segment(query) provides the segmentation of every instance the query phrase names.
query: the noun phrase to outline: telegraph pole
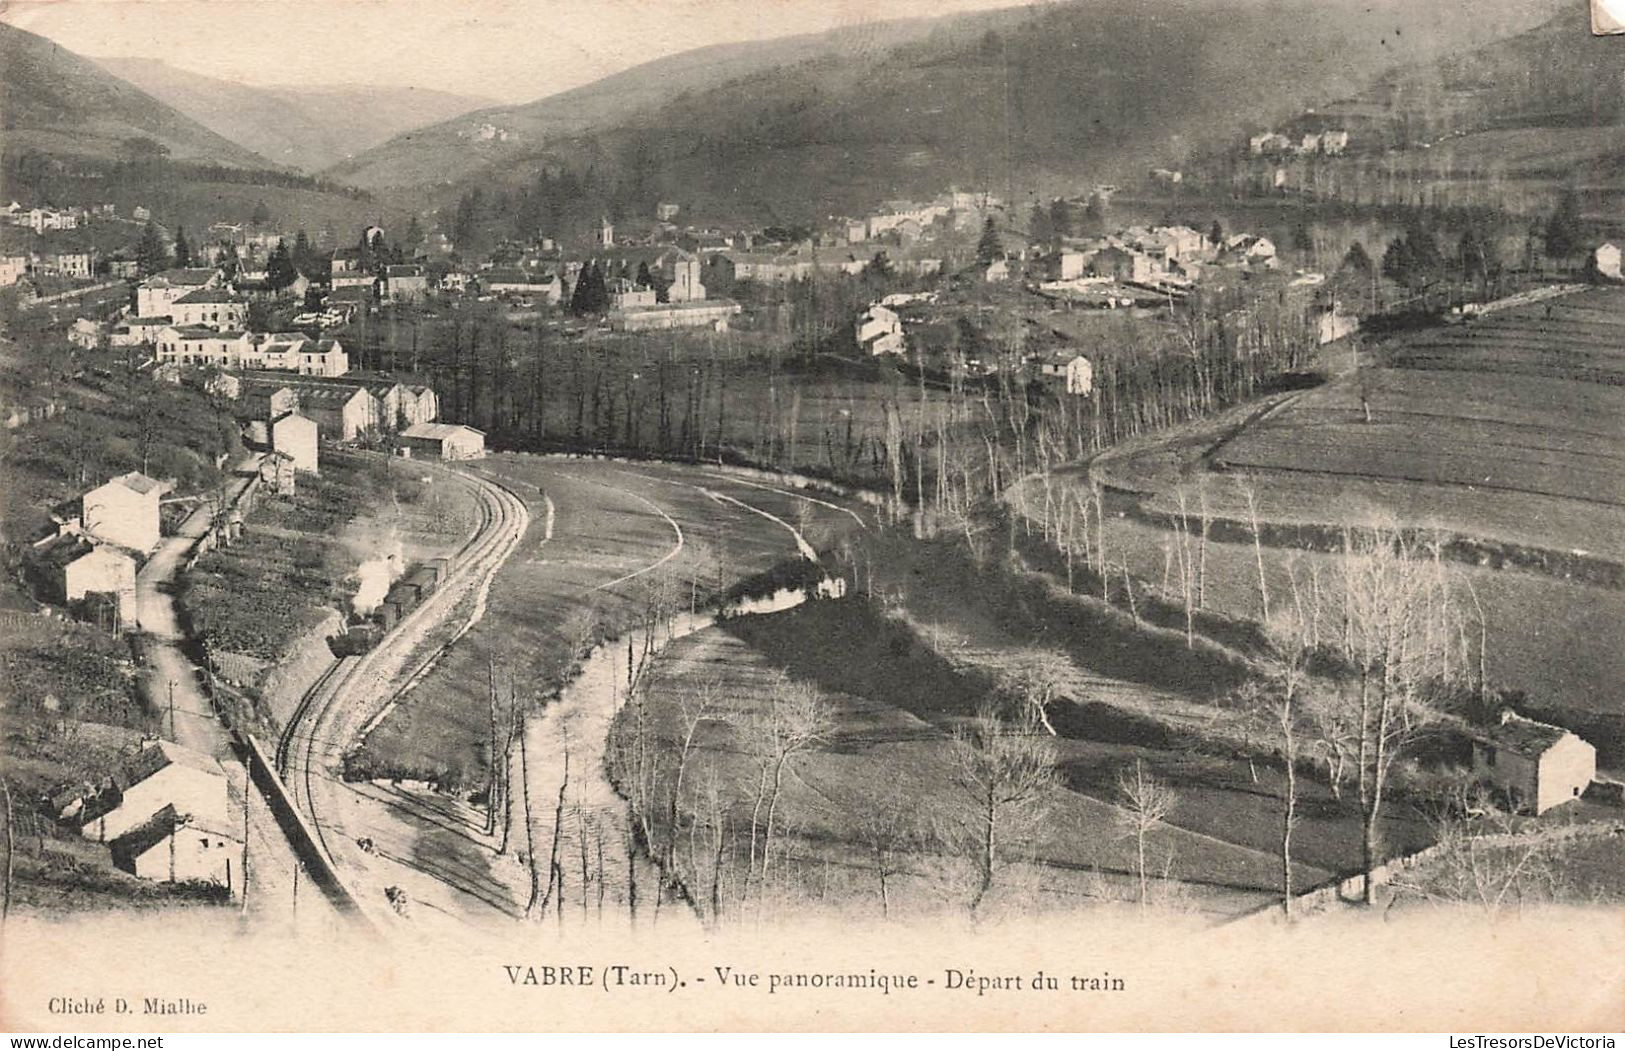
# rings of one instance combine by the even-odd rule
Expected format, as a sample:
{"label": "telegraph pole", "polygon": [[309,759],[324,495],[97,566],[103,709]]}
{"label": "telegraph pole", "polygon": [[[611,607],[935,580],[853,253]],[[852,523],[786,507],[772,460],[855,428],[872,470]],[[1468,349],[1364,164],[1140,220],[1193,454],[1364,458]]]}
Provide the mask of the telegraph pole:
{"label": "telegraph pole", "polygon": [[168,683],[168,705],[167,710],[171,740],[176,739],[175,711],[174,699],[176,680],[170,679]]}

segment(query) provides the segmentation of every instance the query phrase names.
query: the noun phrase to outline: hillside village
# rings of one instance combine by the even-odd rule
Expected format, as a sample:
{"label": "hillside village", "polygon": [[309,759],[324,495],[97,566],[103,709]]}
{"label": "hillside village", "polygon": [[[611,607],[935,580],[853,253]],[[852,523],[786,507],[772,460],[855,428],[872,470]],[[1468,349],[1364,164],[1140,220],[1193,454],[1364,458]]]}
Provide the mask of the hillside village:
{"label": "hillside village", "polygon": [[[509,851],[515,734],[525,749],[519,678],[557,702],[578,665],[684,607],[739,651],[882,710],[890,673],[1015,706],[977,732],[1046,741],[1073,765],[1053,762],[1031,794],[1064,793],[1140,815],[1136,861],[1099,862],[1136,833],[1033,834],[1020,861],[921,829],[874,831],[866,855],[825,847],[849,831],[804,798],[776,844],[774,795],[756,857],[766,786],[802,760],[784,744],[751,798],[723,801],[731,737],[693,745],[714,764],[710,871],[674,846],[703,827],[676,790],[661,814],[623,768],[628,716],[609,713],[596,775],[647,827],[629,835],[672,897],[718,924],[732,863],[739,909],[778,863],[785,901],[809,891],[815,863],[878,873],[883,911],[904,855],[980,854],[968,915],[1019,865],[1115,904],[1151,902],[1146,837],[1178,840],[1195,868],[1160,879],[1193,910],[1238,917],[1447,897],[1438,868],[1464,830],[1598,843],[1618,830],[1625,734],[1603,694],[1610,658],[1591,656],[1570,680],[1551,671],[1554,640],[1521,637],[1517,602],[1608,601],[1625,578],[1597,434],[1563,434],[1529,455],[1479,460],[1537,426],[1541,396],[1610,405],[1624,227],[1573,186],[1506,186],[1454,170],[1427,184],[1394,174],[1424,151],[1495,130],[1469,116],[1493,85],[1455,70],[1442,88],[1393,75],[1357,96],[1228,128],[1223,138],[1111,183],[1082,166],[1024,187],[951,183],[838,214],[761,222],[665,185],[622,194],[630,161],[549,212],[579,173],[551,158],[533,198],[449,182],[402,205],[351,195],[343,223],[310,224],[268,183],[200,218],[197,203],[117,204],[13,181],[0,214],[0,416],[5,422],[6,669],[26,689],[4,747],[37,849],[23,878],[35,908],[247,904],[252,851],[266,849],[343,908],[356,870],[373,911],[400,919],[434,873],[374,887],[380,849],[366,830],[326,844],[313,776],[487,823],[467,840],[508,866],[472,899],[539,893],[538,848]],[[553,663],[528,672],[478,625],[518,613],[498,574],[555,572],[567,556],[508,558],[555,517],[593,541],[566,584],[535,584],[526,644]],[[774,638],[775,615],[870,653],[837,675],[808,675],[796,630]],[[918,705],[898,740],[964,749],[971,711]],[[476,717],[395,702],[413,688],[443,699],[445,663],[479,685]],[[535,136],[480,117],[452,125],[469,151],[528,147]],[[1145,803],[1144,759],[1180,782],[1186,809]],[[805,575],[804,605],[747,617],[740,608]],[[377,666],[395,693],[366,713],[349,675]],[[1290,856],[1299,790],[1314,816],[1310,862]],[[834,732],[819,725],[798,746],[813,767]],[[653,694],[628,656],[624,701]],[[617,499],[583,513],[557,492]],[[1544,501],[1588,503],[1570,525]],[[654,553],[619,567],[618,543]],[[861,639],[821,622],[848,613]],[[941,776],[935,753],[911,777]]]}

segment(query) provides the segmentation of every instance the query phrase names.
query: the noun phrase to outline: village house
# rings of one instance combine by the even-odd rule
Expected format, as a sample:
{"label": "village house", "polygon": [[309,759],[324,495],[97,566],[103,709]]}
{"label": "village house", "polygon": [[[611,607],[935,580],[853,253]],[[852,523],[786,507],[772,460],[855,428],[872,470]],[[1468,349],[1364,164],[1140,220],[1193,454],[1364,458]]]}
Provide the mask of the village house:
{"label": "village house", "polygon": [[984,265],[978,266],[975,271],[979,279],[986,283],[1001,283],[1009,280],[1011,273],[1008,261],[1003,258],[997,258]]}
{"label": "village house", "polygon": [[28,255],[19,255],[5,254],[0,256],[0,287],[6,287],[16,284],[28,271],[30,260]]}
{"label": "village house", "polygon": [[857,318],[855,337],[858,346],[872,357],[887,354],[901,354],[907,349],[902,320],[895,311],[883,305],[872,305]]}
{"label": "village house", "polygon": [[93,798],[85,800],[77,815],[80,834],[87,839],[106,843],[143,824],[168,806],[214,828],[228,827],[229,800],[226,777],[213,757],[165,740],[151,740],[122,762]]}
{"label": "village house", "polygon": [[1047,356],[1040,363],[1040,374],[1047,378],[1064,380],[1064,390],[1069,395],[1087,397],[1092,393],[1093,366],[1087,357],[1075,354],[1060,353]]}
{"label": "village house", "polygon": [[609,281],[607,287],[611,309],[622,310],[632,307],[653,306],[657,304],[657,294],[654,289],[646,286],[638,285],[630,279],[617,277]]}
{"label": "village house", "polygon": [[258,301],[270,301],[278,299],[303,302],[312,283],[306,275],[296,272],[292,282],[280,289],[274,288],[267,276],[251,277],[240,275],[233,284],[236,291],[249,300]]}
{"label": "village house", "polygon": [[112,545],[94,543],[80,534],[63,533],[44,543],[30,558],[36,573],[42,573],[52,599],[70,607],[82,602],[90,595],[112,595],[118,622],[107,626],[115,631],[135,624],[137,616],[136,597],[136,562],[130,555]]}
{"label": "village house", "polygon": [[313,474],[319,473],[318,442],[318,426],[313,420],[296,412],[290,412],[270,421],[270,443],[274,452],[287,456],[291,460],[295,470]]}
{"label": "village house", "polygon": [[146,821],[111,840],[108,844],[113,866],[131,875],[156,882],[210,883],[224,888],[231,894],[238,894],[243,843],[223,830],[225,822],[214,825],[171,805],[161,809]]}
{"label": "village house", "polygon": [[248,307],[247,300],[229,289],[210,287],[189,292],[174,300],[168,311],[175,326],[204,326],[215,329],[241,330],[247,325]]}
{"label": "village house", "polygon": [[154,355],[160,363],[173,363],[181,365],[212,365],[224,368],[241,368],[252,352],[252,346],[249,334],[241,330],[223,331],[203,326],[171,326],[161,329],[154,342]]}
{"label": "village house", "polygon": [[348,286],[333,286],[323,302],[324,310],[341,317],[346,321],[353,320],[357,314],[365,312],[371,308],[374,298],[372,282],[369,281]]}
{"label": "village house", "polygon": [[408,389],[412,399],[403,399],[401,412],[403,422],[407,425],[432,422],[439,418],[438,399],[435,391],[426,385]]}
{"label": "village house", "polygon": [[218,287],[221,283],[220,271],[213,268],[180,268],[159,272],[136,287],[135,314],[141,317],[174,316],[170,306],[177,300],[188,294],[202,289]]}
{"label": "village house", "polygon": [[450,270],[443,274],[438,281],[438,287],[441,291],[461,294],[467,291],[474,279],[468,272],[461,270]]}
{"label": "village house", "polygon": [[677,217],[681,210],[681,206],[675,203],[663,202],[658,202],[656,206],[656,218],[661,222],[669,222]]}
{"label": "village house", "polygon": [[1266,237],[1250,234],[1236,234],[1226,239],[1223,253],[1225,260],[1253,265],[1276,266],[1276,248],[1273,242]]}
{"label": "village house", "polygon": [[1320,139],[1321,151],[1329,155],[1341,155],[1346,151],[1349,141],[1349,136],[1346,130],[1323,131]]}
{"label": "village house", "polygon": [[323,438],[334,441],[353,441],[367,434],[376,433],[380,427],[380,409],[377,399],[368,390],[358,387],[315,385],[300,389],[300,412],[316,422]]}
{"label": "village house", "polygon": [[527,295],[549,305],[557,305],[564,297],[564,285],[557,273],[535,273],[519,268],[495,268],[480,275],[480,286],[487,295]]}
{"label": "village house", "polygon": [[34,272],[78,279],[90,279],[94,274],[95,253],[87,249],[60,248],[62,249],[49,249],[39,254],[34,266]]}
{"label": "village house", "polygon": [[1619,247],[1611,242],[1605,242],[1597,247],[1592,254],[1592,264],[1596,273],[1603,277],[1614,280],[1622,280],[1621,263],[1621,251]]}
{"label": "village house", "polygon": [[421,455],[447,461],[479,459],[485,456],[484,432],[468,426],[438,423],[419,423],[407,428],[399,434],[401,448],[408,451],[408,455]]}
{"label": "village house", "polygon": [[164,329],[172,327],[172,321],[167,315],[155,318],[127,317],[112,325],[108,335],[108,342],[110,347],[126,347],[154,343]]}
{"label": "village house", "polygon": [[1078,279],[1084,275],[1090,254],[1074,249],[1066,248],[1051,254],[1046,261],[1046,269],[1051,280],[1065,281]]}
{"label": "village house", "polygon": [[1564,728],[1527,718],[1506,710],[1498,726],[1478,736],[1473,748],[1473,769],[1476,776],[1505,794],[1515,807],[1540,815],[1563,803],[1582,797],[1596,776],[1596,748]]}
{"label": "village house", "polygon": [[1252,154],[1257,155],[1286,152],[1292,149],[1293,143],[1285,135],[1273,132],[1267,132],[1250,137],[1249,149]]}
{"label": "village house", "polygon": [[414,302],[426,298],[429,293],[429,279],[423,267],[415,265],[392,265],[385,268],[380,286],[381,298],[388,303],[405,303]]}
{"label": "village house", "polygon": [[296,411],[299,405],[298,395],[294,388],[279,382],[254,379],[249,379],[241,382],[237,410],[238,418],[249,419],[272,420]]}
{"label": "village house", "polygon": [[349,372],[349,358],[341,342],[335,339],[310,339],[301,333],[252,334],[249,338],[251,350],[238,367],[243,368],[293,372],[303,376],[338,377]]}
{"label": "village house", "polygon": [[69,326],[67,337],[70,344],[83,349],[94,349],[101,343],[103,336],[103,328],[101,324],[93,320],[84,318],[78,318]]}
{"label": "village house", "polygon": [[84,532],[105,541],[144,554],[151,552],[160,541],[159,505],[162,496],[170,490],[170,484],[153,479],[138,472],[129,472],[85,493],[81,499],[81,521]]}
{"label": "village house", "polygon": [[1144,253],[1119,245],[1110,245],[1095,254],[1088,264],[1089,273],[1098,277],[1108,277],[1121,281],[1145,281],[1153,276],[1155,268],[1152,259]]}

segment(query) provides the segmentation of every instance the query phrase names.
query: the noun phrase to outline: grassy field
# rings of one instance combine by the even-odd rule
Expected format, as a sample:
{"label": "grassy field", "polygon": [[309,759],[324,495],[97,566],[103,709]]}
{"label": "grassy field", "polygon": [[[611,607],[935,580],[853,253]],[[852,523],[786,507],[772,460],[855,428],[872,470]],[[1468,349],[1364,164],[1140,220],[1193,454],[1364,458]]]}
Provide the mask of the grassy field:
{"label": "grassy field", "polygon": [[[683,805],[707,823],[714,820],[710,792],[715,785],[731,828],[749,828],[757,768],[747,727],[764,712],[768,678],[779,671],[817,688],[837,728],[823,745],[794,762],[779,812],[787,835],[775,850],[776,872],[763,893],[771,909],[792,901],[873,914],[881,908],[876,840],[887,835],[888,915],[963,908],[971,891],[963,840],[971,828],[953,763],[952,733],[991,691],[1002,656],[1030,642],[991,623],[973,601],[966,616],[915,622],[908,602],[888,615],[861,598],[815,603],[786,613],[737,618],[678,642],[661,660],[648,692],[653,710],[669,721],[660,734],[672,748],[681,737],[674,714],[709,684],[720,684],[720,704],[700,726],[685,783],[697,787]],[[1057,779],[1038,805],[1045,812],[1038,828],[1011,841],[987,909],[1021,909],[1129,901],[1135,896],[1135,841],[1125,835],[1120,776],[1139,765],[1177,793],[1173,811],[1148,837],[1154,900],[1181,909],[1224,915],[1265,902],[1278,884],[1279,770],[1231,756],[1160,718],[1137,713],[1135,705],[1181,701],[1142,684],[1106,678],[1079,663],[1074,684],[1055,711]],[[1323,786],[1311,783],[1303,792],[1295,878],[1305,885],[1358,866],[1358,820],[1351,803],[1335,801]],[[1384,829],[1391,849],[1412,849],[1426,842],[1426,829],[1403,807]],[[749,857],[737,843],[726,862],[724,899],[740,894]],[[709,886],[711,858],[685,856],[680,842],[677,861],[692,886]],[[876,829],[901,814],[900,828]]]}

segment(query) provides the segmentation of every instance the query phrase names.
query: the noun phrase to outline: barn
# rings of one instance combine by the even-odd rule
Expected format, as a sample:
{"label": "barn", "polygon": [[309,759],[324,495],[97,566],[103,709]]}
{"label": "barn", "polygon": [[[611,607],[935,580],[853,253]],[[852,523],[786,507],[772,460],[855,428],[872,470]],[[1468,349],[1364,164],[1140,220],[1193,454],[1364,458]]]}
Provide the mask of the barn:
{"label": "barn", "polygon": [[484,458],[485,453],[485,432],[463,425],[436,423],[417,423],[400,432],[400,445],[412,455],[424,455],[448,461]]}

